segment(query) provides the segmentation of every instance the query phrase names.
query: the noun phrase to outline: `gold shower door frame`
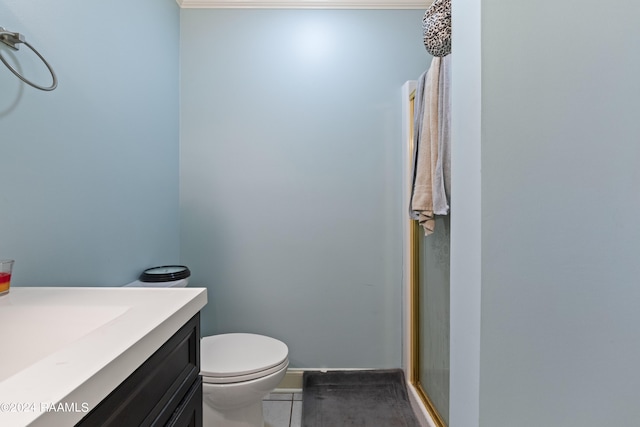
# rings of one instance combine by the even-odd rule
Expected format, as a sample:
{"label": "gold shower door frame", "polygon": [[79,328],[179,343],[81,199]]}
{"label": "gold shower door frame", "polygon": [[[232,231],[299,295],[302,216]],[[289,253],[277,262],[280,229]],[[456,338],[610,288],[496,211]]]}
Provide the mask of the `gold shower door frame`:
{"label": "gold shower door frame", "polygon": [[[410,355],[409,378],[410,383],[414,386],[425,407],[431,416],[437,427],[448,427],[429,397],[423,386],[421,381],[420,352],[420,288],[420,249],[419,245],[420,239],[420,227],[417,220],[409,220],[409,298],[410,326]],[[414,120],[415,90],[411,92],[409,102],[409,140],[410,166],[414,161],[413,157],[414,149]]]}

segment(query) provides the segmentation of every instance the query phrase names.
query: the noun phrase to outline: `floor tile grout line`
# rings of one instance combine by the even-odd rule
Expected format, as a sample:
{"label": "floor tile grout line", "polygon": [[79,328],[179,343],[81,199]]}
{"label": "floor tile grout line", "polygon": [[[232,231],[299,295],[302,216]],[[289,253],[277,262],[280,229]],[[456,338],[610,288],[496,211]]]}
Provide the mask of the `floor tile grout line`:
{"label": "floor tile grout line", "polygon": [[293,394],[292,397],[289,414],[289,427],[291,427],[293,422]]}

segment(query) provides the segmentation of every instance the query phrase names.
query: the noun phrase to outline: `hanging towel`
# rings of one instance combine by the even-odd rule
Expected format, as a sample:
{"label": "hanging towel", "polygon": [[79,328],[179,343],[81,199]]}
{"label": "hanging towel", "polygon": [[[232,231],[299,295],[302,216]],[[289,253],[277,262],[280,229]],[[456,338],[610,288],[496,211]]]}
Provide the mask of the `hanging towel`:
{"label": "hanging towel", "polygon": [[418,212],[414,211],[412,203],[416,178],[416,168],[418,156],[418,152],[422,129],[423,117],[424,113],[425,89],[428,70],[425,70],[418,79],[414,100],[413,140],[413,151],[411,168],[411,185],[409,201],[409,215],[411,219],[418,220],[419,216]]}
{"label": "hanging towel", "polygon": [[435,170],[438,153],[438,92],[440,65],[441,57],[434,57],[425,80],[422,122],[420,133],[415,151],[415,172],[411,204],[412,218],[417,220],[424,229],[426,235],[433,233],[435,222],[433,208],[433,174]]}
{"label": "hanging towel", "polygon": [[433,209],[435,215],[446,215],[449,213],[450,201],[450,167],[451,162],[450,153],[451,140],[450,129],[450,104],[451,54],[441,58],[440,65],[438,96],[438,154],[435,169],[433,175]]}

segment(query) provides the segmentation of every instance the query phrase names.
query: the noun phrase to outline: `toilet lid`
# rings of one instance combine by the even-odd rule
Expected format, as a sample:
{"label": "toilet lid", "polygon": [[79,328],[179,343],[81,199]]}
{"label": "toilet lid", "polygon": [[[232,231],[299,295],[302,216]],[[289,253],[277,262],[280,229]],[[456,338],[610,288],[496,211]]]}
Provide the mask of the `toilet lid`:
{"label": "toilet lid", "polygon": [[204,337],[201,341],[201,375],[215,377],[230,377],[241,376],[266,370],[283,363],[288,358],[288,347],[280,341],[269,337],[254,334],[240,333],[231,333]]}

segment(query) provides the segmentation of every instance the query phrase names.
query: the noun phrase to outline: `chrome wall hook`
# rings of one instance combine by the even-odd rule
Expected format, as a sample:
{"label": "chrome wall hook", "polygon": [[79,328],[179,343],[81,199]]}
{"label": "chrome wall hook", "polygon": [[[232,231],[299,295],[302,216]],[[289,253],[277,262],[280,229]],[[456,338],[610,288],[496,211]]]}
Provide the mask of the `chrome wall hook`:
{"label": "chrome wall hook", "polygon": [[25,41],[23,34],[8,31],[2,27],[0,27],[0,41],[14,50],[19,50],[19,43],[24,43]]}

